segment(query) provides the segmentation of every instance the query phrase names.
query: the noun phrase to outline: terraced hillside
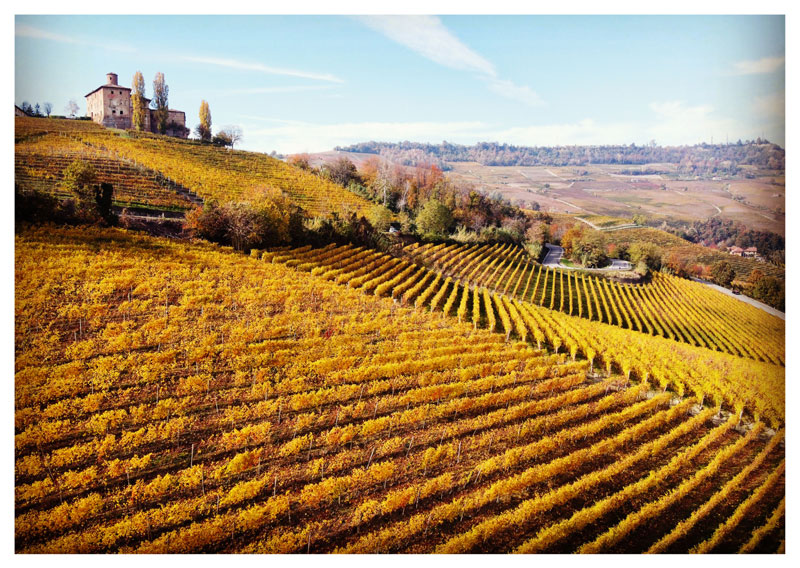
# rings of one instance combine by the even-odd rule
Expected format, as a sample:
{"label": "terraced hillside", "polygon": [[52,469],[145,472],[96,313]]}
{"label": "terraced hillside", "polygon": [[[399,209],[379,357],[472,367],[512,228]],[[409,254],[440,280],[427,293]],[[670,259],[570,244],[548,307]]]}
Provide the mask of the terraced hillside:
{"label": "terraced hillside", "polygon": [[[187,244],[110,229],[21,228],[16,238],[15,355],[15,539],[18,552],[580,552],[776,551],[784,548],[783,367],[686,345],[563,314],[476,288],[471,290],[415,264],[351,247],[282,249],[249,257],[203,243]],[[640,357],[626,370],[627,355]]]}
{"label": "terraced hillside", "polygon": [[203,201],[194,197],[185,189],[170,183],[155,171],[140,167],[109,157],[103,153],[72,138],[51,134],[45,134],[15,145],[15,182],[22,192],[34,190],[53,194],[61,198],[71,197],[70,193],[61,187],[64,171],[75,159],[93,164],[100,180],[112,184],[114,188],[114,206],[174,211],[185,211]]}
{"label": "terraced hillside", "polygon": [[[17,178],[38,188],[49,187],[56,192],[62,164],[78,155],[95,161],[113,178],[117,171],[124,176],[133,170],[150,172],[165,181],[167,187],[185,189],[205,200],[211,199],[221,202],[245,200],[253,197],[262,188],[277,188],[310,215],[323,215],[333,212],[341,214],[352,212],[363,213],[370,205],[367,201],[335,184],[264,154],[230,150],[196,142],[131,131],[117,131],[103,128],[85,121],[53,119],[15,118],[15,163]],[[136,179],[128,184],[123,178],[119,200],[129,199],[149,203],[158,204],[167,199],[163,194],[153,194],[147,179]],[[42,160],[53,162],[46,169],[42,165]]]}
{"label": "terraced hillside", "polygon": [[783,365],[785,324],[780,319],[694,282],[660,273],[653,274],[652,282],[641,285],[622,284],[577,271],[552,269],[534,262],[521,247],[510,245],[424,245],[412,244],[403,252],[415,262],[471,287],[484,287],[511,298],[571,315],[730,354]]}

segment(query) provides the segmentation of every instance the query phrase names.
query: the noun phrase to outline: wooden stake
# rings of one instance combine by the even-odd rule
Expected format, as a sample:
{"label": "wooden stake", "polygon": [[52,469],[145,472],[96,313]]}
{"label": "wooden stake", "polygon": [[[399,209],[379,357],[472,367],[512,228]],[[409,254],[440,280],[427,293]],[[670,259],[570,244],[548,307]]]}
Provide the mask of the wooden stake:
{"label": "wooden stake", "polygon": [[191,447],[190,467],[190,468],[193,467],[193,460],[194,450],[195,444],[193,443]]}
{"label": "wooden stake", "polygon": [[369,458],[367,468],[369,468],[371,464],[372,459],[375,451],[375,447],[373,447]]}

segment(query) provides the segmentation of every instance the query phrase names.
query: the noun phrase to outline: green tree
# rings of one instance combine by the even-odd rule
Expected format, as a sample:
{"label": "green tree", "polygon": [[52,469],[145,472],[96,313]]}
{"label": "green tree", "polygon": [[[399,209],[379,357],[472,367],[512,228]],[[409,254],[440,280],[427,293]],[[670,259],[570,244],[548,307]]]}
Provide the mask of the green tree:
{"label": "green tree", "polygon": [[136,71],[133,77],[131,98],[132,106],[132,127],[138,131],[143,131],[145,127],[147,109],[145,107],[145,84],[143,76],[140,71]]}
{"label": "green tree", "polygon": [[655,271],[661,269],[663,250],[653,243],[642,241],[636,241],[629,246],[628,251],[629,260],[635,265],[642,263],[649,269]]}
{"label": "green tree", "polygon": [[572,242],[572,258],[584,266],[592,268],[604,266],[607,263],[608,257],[606,252],[607,248],[607,243],[605,238],[600,232],[594,231],[588,231],[577,240]]}
{"label": "green tree", "polygon": [[785,287],[782,282],[775,278],[769,276],[765,276],[756,282],[752,289],[752,296],[757,299],[769,305],[781,310],[785,310]]}
{"label": "green tree", "polygon": [[207,101],[202,100],[200,105],[199,116],[200,122],[196,129],[196,132],[201,141],[208,142],[212,140],[212,131],[211,127],[212,123],[210,109]]}
{"label": "green tree", "polygon": [[165,82],[164,73],[157,72],[153,81],[153,98],[151,102],[151,107],[156,111],[155,116],[157,124],[158,132],[162,134],[166,132],[169,111],[168,102],[168,95],[169,89]]}
{"label": "green tree", "polygon": [[729,286],[735,277],[735,273],[730,263],[724,260],[720,260],[711,265],[710,272],[713,280],[718,284],[725,287]]}
{"label": "green tree", "polygon": [[62,186],[74,195],[76,208],[78,215],[87,221],[96,221],[98,216],[110,224],[114,224],[116,218],[112,211],[113,193],[113,186],[108,183],[98,184],[98,174],[92,163],[81,160],[74,160],[63,172]]}
{"label": "green tree", "polygon": [[96,192],[94,186],[97,180],[97,171],[91,163],[80,160],[74,160],[63,172],[62,184],[65,189],[72,193],[75,198],[80,204],[84,204],[92,202]]}
{"label": "green tree", "polygon": [[375,204],[370,209],[366,215],[367,219],[375,230],[379,232],[384,232],[388,230],[392,220],[392,214],[389,209],[379,204]]}
{"label": "green tree", "polygon": [[452,228],[454,221],[452,213],[444,204],[435,198],[430,198],[423,206],[417,214],[416,221],[418,232],[423,235],[433,238],[440,238],[445,236]]}

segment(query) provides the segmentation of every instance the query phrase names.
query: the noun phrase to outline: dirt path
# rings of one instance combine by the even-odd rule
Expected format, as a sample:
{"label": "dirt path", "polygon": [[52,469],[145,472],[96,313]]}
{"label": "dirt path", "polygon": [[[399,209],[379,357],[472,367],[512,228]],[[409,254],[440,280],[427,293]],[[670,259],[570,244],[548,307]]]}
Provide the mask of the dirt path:
{"label": "dirt path", "polygon": [[561,199],[557,198],[553,198],[554,200],[567,205],[569,206],[593,215],[597,215],[598,214],[582,207],[573,204]]}
{"label": "dirt path", "polygon": [[589,221],[579,217],[575,218],[580,221],[585,223],[597,231],[606,232],[617,230],[632,228],[637,228],[642,226],[634,223],[630,223],[621,225],[617,225],[609,227],[600,227]]}

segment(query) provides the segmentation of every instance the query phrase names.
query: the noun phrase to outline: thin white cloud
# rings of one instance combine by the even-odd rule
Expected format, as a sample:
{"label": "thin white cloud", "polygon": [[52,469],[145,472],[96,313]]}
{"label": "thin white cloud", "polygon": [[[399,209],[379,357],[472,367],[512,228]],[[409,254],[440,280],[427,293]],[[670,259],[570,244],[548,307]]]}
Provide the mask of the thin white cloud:
{"label": "thin white cloud", "polygon": [[545,104],[539,95],[529,87],[517,85],[508,80],[498,79],[490,79],[488,82],[489,89],[493,92],[503,97],[523,103],[530,106],[539,106]]}
{"label": "thin white cloud", "polygon": [[479,72],[494,77],[496,72],[492,64],[460,41],[443,25],[440,19],[434,16],[364,16],[359,19],[368,26],[396,42],[406,46],[424,57],[441,65],[455,69]]}
{"label": "thin white cloud", "polygon": [[193,56],[182,56],[181,59],[188,61],[246,71],[253,71],[273,75],[279,75],[296,77],[338,83],[343,83],[343,80],[331,74],[309,72],[300,70],[274,67],[269,66],[256,62],[248,62],[228,58]]}
{"label": "thin white cloud", "polygon": [[785,92],[777,92],[771,94],[755,97],[753,104],[753,108],[754,112],[760,115],[769,117],[784,118],[785,114]]}
{"label": "thin white cloud", "polygon": [[756,60],[745,60],[734,63],[734,74],[740,75],[763,74],[773,73],[785,65],[785,56],[777,56],[775,57],[766,57]]}
{"label": "thin white cloud", "polygon": [[92,39],[81,37],[66,36],[24,24],[16,24],[15,29],[15,36],[22,37],[59,42],[77,45],[82,45],[101,48],[108,50],[127,52],[135,52],[136,48],[129,45],[97,39]]}
{"label": "thin white cloud", "polygon": [[308,85],[302,86],[298,85],[290,86],[280,86],[260,87],[240,89],[226,89],[215,91],[217,94],[232,95],[260,95],[279,94],[329,90],[334,87],[330,85]]}
{"label": "thin white cloud", "polygon": [[434,62],[449,68],[476,73],[480,77],[485,80],[489,89],[500,96],[532,106],[543,105],[543,100],[530,87],[516,85],[512,81],[499,78],[496,69],[492,63],[463,43],[435,16],[363,16],[358,19],[372,29]]}
{"label": "thin white cloud", "polygon": [[715,138],[717,142],[724,141],[726,136],[734,136],[738,133],[751,130],[738,121],[730,118],[719,116],[711,105],[688,106],[682,101],[668,101],[666,102],[653,102],[649,106],[655,115],[655,121],[646,128],[648,139],[655,139],[659,144],[668,145],[674,145],[698,143],[704,141],[709,142]]}

